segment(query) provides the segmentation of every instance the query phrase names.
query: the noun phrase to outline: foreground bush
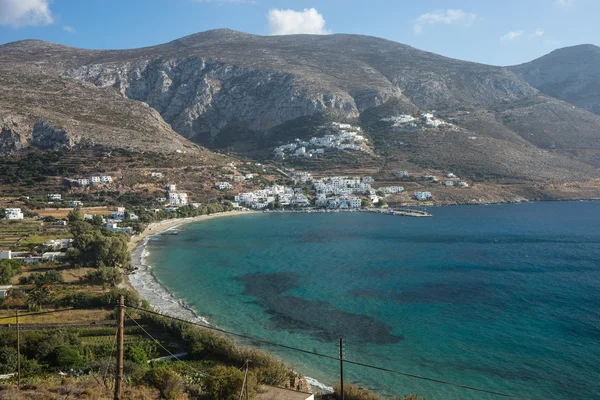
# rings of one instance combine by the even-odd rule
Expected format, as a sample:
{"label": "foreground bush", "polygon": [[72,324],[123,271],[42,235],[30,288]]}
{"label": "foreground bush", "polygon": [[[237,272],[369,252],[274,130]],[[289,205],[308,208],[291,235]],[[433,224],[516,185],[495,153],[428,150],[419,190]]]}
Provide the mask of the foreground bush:
{"label": "foreground bush", "polygon": [[[216,366],[209,371],[210,375],[204,379],[203,389],[205,393],[206,398],[218,400],[238,400],[244,384],[244,372],[235,367],[227,366]],[[258,388],[258,384],[256,378],[253,374],[248,374],[248,391],[251,398],[254,396]]]}
{"label": "foreground bush", "polygon": [[[349,383],[344,383],[344,396],[346,400],[384,400],[383,398],[373,393],[366,389],[361,388],[355,384]],[[396,397],[395,400],[426,400],[426,399],[414,394],[410,394],[402,397]],[[341,386],[338,382],[334,387],[334,399],[341,399]]]}

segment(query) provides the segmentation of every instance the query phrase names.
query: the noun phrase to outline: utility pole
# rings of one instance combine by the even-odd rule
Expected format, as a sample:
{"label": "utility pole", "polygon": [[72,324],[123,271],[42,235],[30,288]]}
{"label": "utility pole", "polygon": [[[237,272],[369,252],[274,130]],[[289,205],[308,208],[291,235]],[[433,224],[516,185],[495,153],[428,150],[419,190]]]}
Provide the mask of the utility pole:
{"label": "utility pole", "polygon": [[16,319],[16,323],[17,345],[17,377],[18,387],[20,391],[21,381],[21,374],[20,369],[21,371],[20,352],[20,333],[19,316],[19,312],[17,309],[15,312]]}
{"label": "utility pole", "polygon": [[245,380],[244,378],[245,384],[245,394],[246,400],[249,400],[248,385],[248,366],[249,362],[247,359],[246,363],[245,374]]}
{"label": "utility pole", "polygon": [[124,296],[120,295],[119,299],[118,312],[118,317],[117,321],[118,325],[117,332],[117,351],[116,370],[115,385],[114,400],[121,400],[122,391],[123,369],[124,345],[124,313],[125,309],[124,302]]}
{"label": "utility pole", "polygon": [[343,338],[339,338],[339,349],[340,369],[340,382],[341,399],[343,400],[345,399],[344,394],[344,379],[343,358]]}

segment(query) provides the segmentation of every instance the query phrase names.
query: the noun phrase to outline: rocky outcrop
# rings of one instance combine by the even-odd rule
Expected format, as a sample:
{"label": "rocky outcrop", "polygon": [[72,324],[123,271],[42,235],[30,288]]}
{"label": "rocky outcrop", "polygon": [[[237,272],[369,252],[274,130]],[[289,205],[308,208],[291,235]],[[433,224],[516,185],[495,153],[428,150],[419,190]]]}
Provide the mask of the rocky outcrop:
{"label": "rocky outcrop", "polygon": [[13,153],[23,149],[23,148],[27,147],[27,141],[25,137],[21,134],[13,124],[8,124],[0,121],[0,155],[4,155]]}
{"label": "rocky outcrop", "polygon": [[55,127],[50,123],[46,121],[38,121],[33,127],[31,138],[31,144],[32,144],[41,149],[50,150],[69,150],[74,148],[81,142],[81,138],[70,134],[64,130]]}

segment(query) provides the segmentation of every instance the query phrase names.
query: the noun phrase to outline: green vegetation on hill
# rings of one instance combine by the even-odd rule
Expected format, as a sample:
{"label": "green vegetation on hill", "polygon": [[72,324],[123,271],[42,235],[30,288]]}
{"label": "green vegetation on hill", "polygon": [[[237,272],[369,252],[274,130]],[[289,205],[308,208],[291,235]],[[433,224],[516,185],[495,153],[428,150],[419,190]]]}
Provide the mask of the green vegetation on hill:
{"label": "green vegetation on hill", "polygon": [[60,176],[73,175],[79,173],[81,169],[78,165],[66,165],[60,161],[66,156],[64,152],[56,152],[52,151],[48,152],[35,151],[27,154],[23,157],[4,157],[0,164],[0,182],[8,184],[12,184],[23,183],[27,185],[34,185],[40,182],[44,182],[48,176]]}
{"label": "green vegetation on hill", "polygon": [[19,261],[15,260],[7,259],[0,259],[0,284],[4,285],[9,283],[13,277],[21,272],[22,265]]}

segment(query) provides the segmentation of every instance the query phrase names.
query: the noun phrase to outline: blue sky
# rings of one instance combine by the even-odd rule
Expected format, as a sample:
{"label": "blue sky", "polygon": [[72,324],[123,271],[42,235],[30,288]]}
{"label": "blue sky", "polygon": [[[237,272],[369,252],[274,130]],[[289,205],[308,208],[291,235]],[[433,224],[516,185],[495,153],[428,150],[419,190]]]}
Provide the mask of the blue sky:
{"label": "blue sky", "polygon": [[511,65],[531,60],[560,47],[586,43],[600,45],[600,0],[311,0],[42,0],[0,0],[0,44],[32,37],[82,48],[127,48],[147,46],[166,42],[189,34],[216,28],[228,28],[260,35],[296,33],[350,33],[378,36],[450,57],[497,65]]}

